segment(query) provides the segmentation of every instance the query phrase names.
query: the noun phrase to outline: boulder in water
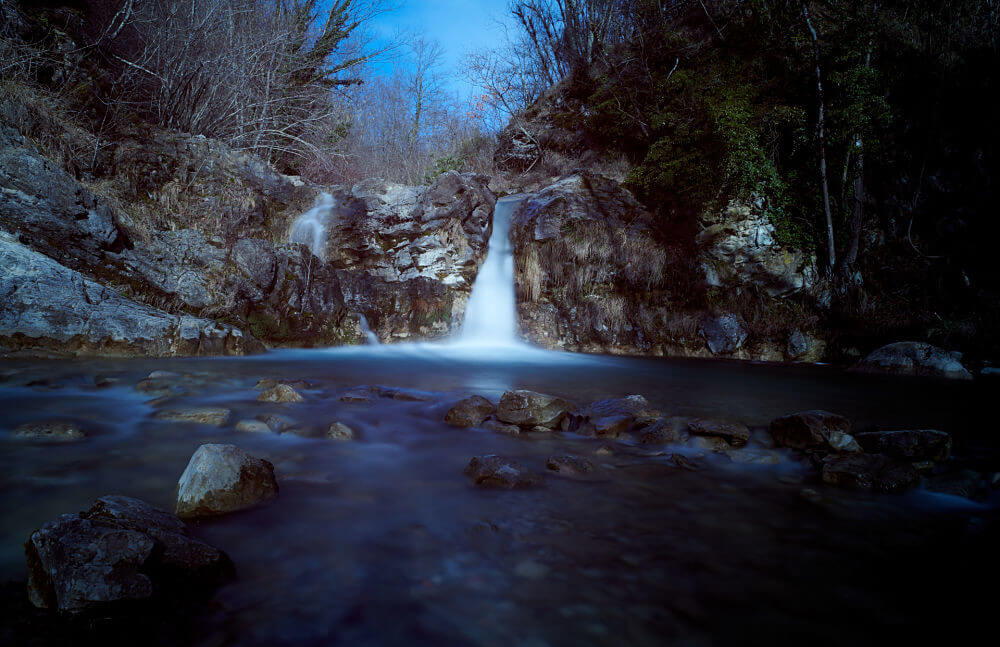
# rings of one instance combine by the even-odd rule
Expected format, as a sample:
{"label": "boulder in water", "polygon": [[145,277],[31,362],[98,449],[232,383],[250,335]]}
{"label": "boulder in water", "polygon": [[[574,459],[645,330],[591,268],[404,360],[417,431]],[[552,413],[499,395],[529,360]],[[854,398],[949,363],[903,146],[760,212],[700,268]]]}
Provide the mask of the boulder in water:
{"label": "boulder in water", "polygon": [[888,493],[900,492],[913,487],[919,483],[920,478],[916,469],[908,463],[879,454],[858,453],[848,455],[830,456],[825,459],[822,465],[822,477],[824,482],[844,488],[874,491]]}
{"label": "boulder in water", "polygon": [[188,423],[192,423],[216,426],[223,426],[228,422],[231,412],[229,409],[218,407],[191,407],[187,408],[177,408],[158,411],[155,415],[156,418],[165,420]]}
{"label": "boulder in water", "polygon": [[688,427],[689,419],[680,417],[673,417],[671,418],[663,418],[643,429],[639,437],[639,442],[643,444],[657,444],[680,443],[687,441],[689,437]]}
{"label": "boulder in water", "polygon": [[263,402],[288,403],[301,403],[304,399],[293,387],[287,384],[280,383],[264,390],[257,396],[257,400]]}
{"label": "boulder in water", "polygon": [[595,468],[593,463],[589,459],[571,455],[555,455],[548,458],[546,464],[548,470],[562,474],[574,475],[592,473]]}
{"label": "boulder in water", "polygon": [[567,401],[557,397],[527,390],[506,391],[502,396],[497,409],[496,417],[503,422],[529,428],[539,426],[551,429],[557,428],[565,416],[573,410],[573,406]]}
{"label": "boulder in water", "polygon": [[472,458],[463,472],[472,477],[477,486],[491,488],[510,489],[530,487],[540,484],[541,480],[539,476],[531,472],[518,462],[501,456],[491,454]]}
{"label": "boulder in water", "polygon": [[934,430],[896,430],[859,433],[854,436],[859,444],[868,452],[885,454],[891,457],[911,461],[943,461],[948,459],[951,453],[952,441],[951,436],[945,432]]}
{"label": "boulder in water", "polygon": [[730,445],[734,447],[744,447],[750,438],[750,432],[745,424],[701,419],[696,419],[688,423],[688,430],[692,435],[713,437],[723,439]]}
{"label": "boulder in water", "polygon": [[177,518],[138,499],[115,495],[99,498],[88,512],[63,515],[32,533],[25,545],[29,574],[29,596],[34,605],[41,608],[75,612],[94,607],[106,608],[110,604],[149,598],[155,594],[174,593],[187,596],[196,590],[208,588],[232,576],[232,563],[222,551],[190,537],[186,526]]}
{"label": "boulder in water", "polygon": [[496,407],[487,399],[478,395],[474,395],[458,402],[447,412],[444,419],[447,424],[457,427],[477,427],[488,417],[496,411]]}
{"label": "boulder in water", "polygon": [[329,439],[345,441],[348,440],[353,440],[355,437],[355,432],[348,426],[340,422],[334,422],[328,425],[324,433],[324,437]]}
{"label": "boulder in water", "polygon": [[851,422],[846,418],[823,410],[814,410],[796,413],[773,420],[769,426],[776,446],[804,450],[815,449],[838,452],[858,452],[862,449],[851,435]]}
{"label": "boulder in water", "polygon": [[882,347],[869,354],[857,365],[856,370],[867,372],[940,377],[965,380],[972,379],[972,374],[961,364],[962,354],[958,352],[945,350],[926,343],[916,342],[896,342]]}
{"label": "boulder in water", "polygon": [[179,517],[186,518],[219,515],[252,507],[277,496],[278,486],[274,476],[274,468],[270,462],[249,455],[234,445],[206,444],[198,448],[191,458],[178,483],[175,511]]}

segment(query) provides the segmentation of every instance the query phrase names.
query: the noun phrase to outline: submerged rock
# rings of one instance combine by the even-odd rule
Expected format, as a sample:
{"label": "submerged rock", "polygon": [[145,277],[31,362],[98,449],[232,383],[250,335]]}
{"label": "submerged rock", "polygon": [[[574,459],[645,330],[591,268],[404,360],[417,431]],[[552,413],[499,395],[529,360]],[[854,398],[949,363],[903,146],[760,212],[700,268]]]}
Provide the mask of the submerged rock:
{"label": "submerged rock", "polygon": [[945,350],[926,343],[916,342],[896,342],[879,348],[867,356],[857,365],[856,370],[864,372],[889,373],[903,375],[931,376],[965,380],[972,379],[972,374],[961,364],[962,354],[958,352]]}
{"label": "submerged rock", "polygon": [[948,459],[951,453],[952,441],[951,436],[945,432],[934,430],[897,430],[860,433],[855,435],[856,439],[866,452],[880,453],[900,459],[911,461],[943,461]]}
{"label": "submerged rock", "polygon": [[824,460],[822,467],[822,477],[824,482],[844,488],[866,490],[889,493],[904,491],[918,485],[920,478],[919,473],[911,464],[878,454],[857,453],[852,455],[831,456]]}
{"label": "submerged rock", "polygon": [[271,462],[248,455],[235,445],[205,444],[198,448],[192,456],[178,483],[175,511],[178,516],[184,518],[218,515],[252,507],[277,496],[278,488]]}
{"label": "submerged rock", "polygon": [[481,427],[488,430],[508,435],[520,435],[521,429],[516,425],[503,423],[495,419],[488,419],[481,424]]}
{"label": "submerged rock", "polygon": [[282,432],[296,425],[296,421],[282,415],[270,413],[263,413],[256,416],[256,420],[262,422],[268,426],[271,431],[278,432]]}
{"label": "submerged rock", "polygon": [[72,423],[57,421],[42,421],[22,424],[13,431],[14,438],[52,442],[72,442],[84,439],[85,435],[79,426]]}
{"label": "submerged rock", "polygon": [[571,455],[557,455],[548,457],[546,464],[547,469],[558,473],[571,475],[591,473],[595,468],[593,463],[589,459]]}
{"label": "submerged rock", "polygon": [[247,433],[273,433],[273,431],[266,423],[259,420],[240,420],[235,427],[236,431]]}
{"label": "submerged rock", "polygon": [[821,410],[813,410],[796,413],[773,420],[769,426],[776,446],[802,450],[817,449],[838,452],[858,452],[862,449],[851,435],[851,422],[842,416]]}
{"label": "submerged rock", "polygon": [[299,403],[305,399],[295,389],[287,384],[277,384],[264,390],[257,396],[257,400],[263,402],[288,403]]}
{"label": "submerged rock", "polygon": [[328,425],[324,433],[325,438],[336,440],[353,440],[355,437],[355,432],[348,426],[340,422],[334,422]]}
{"label": "submerged rock", "polygon": [[190,537],[186,526],[177,518],[138,499],[115,495],[100,498],[87,512],[63,515],[33,533],[25,545],[29,574],[29,595],[32,603],[39,608],[75,611],[170,593],[186,596],[197,590],[208,588],[232,576],[232,563],[222,551]]}
{"label": "submerged rock", "polygon": [[573,408],[569,402],[558,397],[526,390],[516,390],[504,392],[497,408],[496,416],[500,421],[529,428],[539,426],[554,430]]}
{"label": "submerged rock", "polygon": [[743,447],[750,438],[750,430],[741,423],[736,423],[711,420],[697,419],[688,423],[688,430],[692,435],[713,437],[723,439],[730,445],[736,447]]}
{"label": "submerged rock", "polygon": [[464,471],[465,474],[471,476],[477,486],[493,488],[509,489],[530,487],[540,484],[541,480],[540,476],[528,470],[520,463],[511,459],[492,454],[472,458]]}
{"label": "submerged rock", "polygon": [[217,407],[192,407],[188,408],[167,409],[159,411],[155,414],[155,418],[178,422],[193,423],[216,426],[223,426],[228,422],[231,412],[229,409]]}
{"label": "submerged rock", "polygon": [[444,419],[447,424],[457,427],[473,427],[478,426],[488,417],[496,411],[496,407],[487,399],[479,395],[475,395],[458,402],[447,412]]}

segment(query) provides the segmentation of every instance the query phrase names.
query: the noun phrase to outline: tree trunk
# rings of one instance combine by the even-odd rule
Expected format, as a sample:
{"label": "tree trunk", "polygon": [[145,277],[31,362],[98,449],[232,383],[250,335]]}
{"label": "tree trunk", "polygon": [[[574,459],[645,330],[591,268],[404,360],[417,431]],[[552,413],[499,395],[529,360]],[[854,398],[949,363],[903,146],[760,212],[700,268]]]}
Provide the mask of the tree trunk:
{"label": "tree trunk", "polygon": [[828,267],[832,271],[836,265],[836,254],[833,222],[829,194],[829,188],[827,176],[826,149],[825,145],[824,98],[820,59],[820,47],[817,33],[812,25],[806,3],[802,3],[802,12],[813,42],[818,108],[817,133],[820,161],[820,170],[827,234]]}

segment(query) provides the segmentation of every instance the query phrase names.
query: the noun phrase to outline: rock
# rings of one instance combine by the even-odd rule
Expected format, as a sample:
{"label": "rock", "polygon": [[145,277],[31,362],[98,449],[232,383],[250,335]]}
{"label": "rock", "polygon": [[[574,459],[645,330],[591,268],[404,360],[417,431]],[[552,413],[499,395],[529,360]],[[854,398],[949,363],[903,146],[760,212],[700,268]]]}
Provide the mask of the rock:
{"label": "rock", "polygon": [[726,439],[720,437],[708,436],[695,436],[690,438],[688,444],[692,447],[696,449],[718,453],[725,453],[733,449]]}
{"label": "rock", "polygon": [[272,432],[282,432],[292,427],[297,424],[295,421],[285,416],[269,413],[264,413],[256,415],[256,420],[260,421],[266,424]]}
{"label": "rock", "polygon": [[659,411],[654,409],[642,395],[631,395],[626,397],[596,401],[568,416],[568,423],[564,428],[582,435],[612,438],[617,438],[629,432],[646,426],[658,420],[663,414]]}
{"label": "rock", "polygon": [[273,433],[274,431],[264,422],[257,420],[240,420],[235,427],[236,431],[247,433]]}
{"label": "rock", "polygon": [[781,459],[780,455],[775,451],[763,449],[750,449],[746,448],[734,449],[725,450],[725,454],[732,462],[742,464],[767,465],[772,465],[780,463]]}
{"label": "rock", "polygon": [[951,453],[952,441],[951,436],[945,432],[933,430],[899,430],[858,433],[853,435],[863,449],[867,452],[884,454],[896,458],[911,461],[944,461],[948,459]]}
{"label": "rock", "polygon": [[50,442],[72,442],[84,439],[85,435],[79,426],[72,423],[57,421],[28,422],[18,426],[13,433],[14,437],[20,439],[26,439]]}
{"label": "rock", "polygon": [[479,395],[475,395],[458,402],[447,412],[444,419],[447,424],[457,427],[477,427],[488,417],[496,411],[496,407],[487,399]]}
{"label": "rock", "polygon": [[496,416],[500,421],[525,427],[541,426],[550,429],[556,428],[562,420],[573,408],[571,404],[560,398],[527,390],[516,390],[504,392],[497,408]]}
{"label": "rock", "polygon": [[727,314],[717,317],[704,319],[699,326],[699,331],[713,355],[720,355],[731,354],[740,349],[747,338],[748,334],[742,323],[736,316]]}
{"label": "rock", "polygon": [[178,483],[175,511],[178,516],[184,518],[218,515],[249,508],[278,496],[278,486],[274,476],[274,468],[270,462],[249,455],[234,445],[204,444],[193,454]]}
{"label": "rock", "polygon": [[557,473],[574,475],[592,473],[595,468],[592,462],[585,458],[571,455],[558,455],[547,458],[546,468]]}
{"label": "rock", "polygon": [[187,423],[193,423],[216,426],[224,426],[228,421],[231,414],[230,409],[215,407],[189,407],[191,408],[168,409],[156,412],[153,416],[159,419]]}
{"label": "rock", "polygon": [[516,425],[510,424],[506,424],[494,419],[485,420],[481,425],[481,427],[488,430],[508,435],[518,435],[521,433],[521,429]]}
{"label": "rock", "polygon": [[664,418],[657,421],[642,431],[638,441],[643,444],[657,444],[680,443],[687,441],[689,434],[687,430],[688,426],[689,420],[685,418]]}
{"label": "rock", "polygon": [[984,498],[988,490],[989,485],[980,473],[969,469],[963,469],[933,476],[928,479],[927,486],[928,491],[957,496],[974,500]]}
{"label": "rock", "polygon": [[471,476],[477,486],[493,488],[509,489],[530,487],[540,484],[541,480],[539,476],[529,471],[519,462],[496,455],[475,456],[464,470],[465,474]]}
{"label": "rock", "polygon": [[341,402],[357,404],[374,402],[377,396],[370,387],[361,387],[347,391],[340,395],[338,399]]}
{"label": "rock", "polygon": [[773,420],[769,426],[776,446],[802,450],[817,449],[838,452],[858,452],[862,449],[851,435],[851,424],[849,420],[836,414],[819,410],[796,413]]}
{"label": "rock", "polygon": [[348,426],[340,422],[334,422],[327,426],[324,434],[326,438],[337,440],[352,440],[356,437],[354,431]]}
{"label": "rock", "polygon": [[717,437],[723,439],[730,445],[737,447],[745,446],[750,437],[750,431],[744,424],[710,420],[697,419],[688,423],[688,430],[692,435]]}
{"label": "rock", "polygon": [[899,492],[916,486],[920,479],[918,472],[909,464],[880,454],[856,453],[855,454],[827,457],[822,464],[822,477],[824,482],[844,488],[874,491],[888,493]]}
{"label": "rock", "polygon": [[298,403],[303,401],[304,399],[295,389],[286,384],[276,384],[276,385],[259,393],[256,399],[262,402],[289,403]]}
{"label": "rock", "polygon": [[699,467],[682,454],[669,454],[668,460],[677,467],[690,471],[698,471]]}
{"label": "rock", "polygon": [[785,356],[790,360],[802,362],[811,362],[813,363],[821,361],[826,348],[825,342],[811,334],[805,333],[796,328],[791,334],[786,345]]}
{"label": "rock", "polygon": [[101,285],[0,233],[0,294],[6,295],[0,304],[0,344],[9,350],[61,356],[164,356],[237,355],[262,349],[260,344],[234,327],[187,315],[177,316],[127,299],[116,291]]}
{"label": "rock", "polygon": [[856,370],[867,372],[940,377],[955,379],[972,379],[972,375],[961,363],[962,353],[947,351],[929,344],[918,342],[897,342],[881,347],[867,356],[856,366]]}
{"label": "rock", "polygon": [[155,594],[173,593],[187,597],[201,589],[211,587],[233,576],[232,563],[223,552],[189,536],[187,528],[179,519],[140,500],[117,495],[100,498],[89,511],[77,514],[65,514],[32,533],[25,546],[29,575],[29,596],[34,605],[41,608],[75,612],[94,607],[106,608],[108,604],[149,598]]}

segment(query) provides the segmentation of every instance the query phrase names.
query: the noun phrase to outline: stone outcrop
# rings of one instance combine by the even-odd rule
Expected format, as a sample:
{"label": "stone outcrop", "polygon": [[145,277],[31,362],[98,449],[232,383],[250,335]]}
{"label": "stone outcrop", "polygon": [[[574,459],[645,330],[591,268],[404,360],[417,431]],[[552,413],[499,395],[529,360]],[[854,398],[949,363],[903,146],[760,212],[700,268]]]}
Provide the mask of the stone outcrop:
{"label": "stone outcrop", "polygon": [[10,352],[67,356],[101,355],[122,356],[149,356],[232,355],[256,350],[262,347],[237,328],[194,316],[172,314],[129,300],[114,290],[100,284],[13,240],[8,235],[0,235],[0,291],[5,297],[0,304],[0,346]]}
{"label": "stone outcrop", "polygon": [[894,458],[910,461],[945,461],[950,457],[952,446],[952,440],[950,434],[942,431],[932,430],[896,430],[859,433],[854,436],[860,445],[868,452],[885,454]]}
{"label": "stone outcrop", "polygon": [[961,364],[962,352],[947,351],[926,343],[916,342],[896,342],[882,347],[869,354],[857,365],[856,370],[863,372],[939,377],[955,379],[972,379],[972,374]]}
{"label": "stone outcrop", "polygon": [[812,288],[819,277],[814,258],[801,251],[779,244],[776,239],[775,228],[764,212],[763,205],[733,202],[724,211],[705,215],[700,222],[703,228],[696,237],[699,253],[699,264],[707,285],[721,288],[737,284],[750,284],[759,286],[772,297],[783,297]]}
{"label": "stone outcrop", "polygon": [[274,468],[270,462],[249,455],[234,445],[204,444],[192,456],[178,483],[175,511],[178,516],[183,518],[213,516],[249,508],[276,497],[278,493],[278,486],[274,476]]}
{"label": "stone outcrop", "polygon": [[886,493],[902,492],[919,484],[920,477],[915,468],[908,463],[879,454],[858,453],[856,454],[826,457],[822,465],[822,478],[825,483],[849,489],[867,490]]}
{"label": "stone outcrop", "polygon": [[101,497],[88,511],[77,514],[65,514],[32,533],[25,545],[29,576],[28,590],[31,601],[36,607],[74,612],[163,595],[188,595],[219,583],[233,574],[232,564],[224,552],[191,537],[185,525],[179,519],[140,500],[117,495]]}

